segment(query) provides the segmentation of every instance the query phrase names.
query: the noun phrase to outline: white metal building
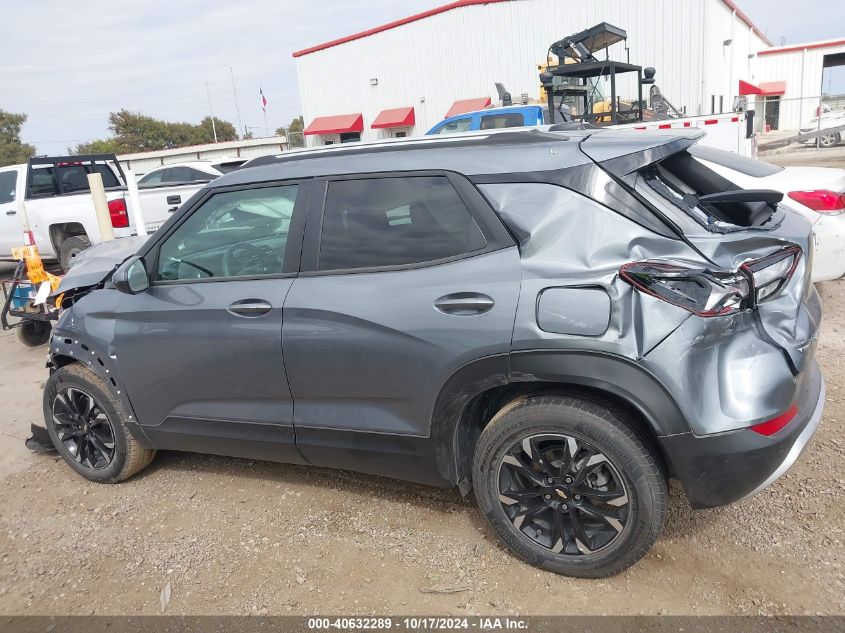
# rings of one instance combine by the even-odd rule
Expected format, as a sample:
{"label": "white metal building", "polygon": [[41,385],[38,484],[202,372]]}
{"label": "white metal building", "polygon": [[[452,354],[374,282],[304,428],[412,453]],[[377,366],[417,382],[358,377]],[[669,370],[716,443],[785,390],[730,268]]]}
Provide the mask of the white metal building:
{"label": "white metal building", "polygon": [[[496,97],[494,82],[502,82],[517,101],[523,92],[536,99],[540,94],[537,66],[545,63],[550,43],[604,21],[627,30],[628,40],[610,47],[610,58],[627,62],[629,46],[631,63],[657,68],[657,82],[670,102],[692,114],[730,111],[741,78],[751,83],[755,78],[756,54],[772,45],[731,0],[459,0],[417,15],[293,53],[295,56],[308,145],[352,140],[423,134],[451,110],[478,109]],[[630,98],[636,97],[635,79],[619,77],[619,95]]]}
{"label": "white metal building", "polygon": [[[758,113],[765,111],[765,115],[759,118],[771,127],[790,130],[797,129],[815,115],[820,103],[820,96],[825,92],[822,84],[824,69],[845,65],[845,38],[770,48],[758,52],[751,88],[743,86],[745,92],[759,95],[757,109]],[[761,100],[767,107],[761,108]]]}
{"label": "white metal building", "polygon": [[117,157],[122,166],[133,170],[138,176],[163,165],[181,162],[208,159],[235,158],[239,157],[249,159],[261,156],[276,154],[289,148],[286,137],[266,137],[213,143],[162,150],[121,155]]}

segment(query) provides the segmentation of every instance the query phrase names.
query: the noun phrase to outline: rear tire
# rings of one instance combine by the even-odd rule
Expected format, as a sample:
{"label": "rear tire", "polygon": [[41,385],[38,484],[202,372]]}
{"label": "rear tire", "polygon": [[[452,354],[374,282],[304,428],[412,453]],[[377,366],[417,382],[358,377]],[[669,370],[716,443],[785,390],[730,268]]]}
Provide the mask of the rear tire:
{"label": "rear tire", "polygon": [[825,135],[819,137],[819,146],[822,148],[830,148],[834,147],[840,143],[841,137],[837,132],[833,134]]}
{"label": "rear tire", "polygon": [[77,255],[92,245],[86,235],[69,237],[62,241],[59,248],[59,255],[60,263],[64,271],[68,271],[71,267]]}
{"label": "rear tire", "polygon": [[514,401],[498,412],[482,432],[474,454],[473,481],[478,504],[491,526],[512,551],[532,565],[564,575],[587,578],[605,577],[618,573],[635,563],[650,549],[663,528],[668,504],[667,478],[656,458],[620,412],[597,401],[563,396],[540,396]]}
{"label": "rear tire", "polygon": [[18,339],[25,345],[29,347],[36,347],[44,344],[48,342],[51,335],[52,327],[49,322],[33,320],[24,320],[17,329]]}
{"label": "rear tire", "polygon": [[156,450],[143,447],[131,434],[126,425],[127,415],[120,401],[104,381],[90,370],[76,362],[58,369],[51,374],[44,388],[43,409],[46,428],[54,447],[70,467],[85,478],[98,483],[115,483],[125,480],[148,466],[156,454]]}

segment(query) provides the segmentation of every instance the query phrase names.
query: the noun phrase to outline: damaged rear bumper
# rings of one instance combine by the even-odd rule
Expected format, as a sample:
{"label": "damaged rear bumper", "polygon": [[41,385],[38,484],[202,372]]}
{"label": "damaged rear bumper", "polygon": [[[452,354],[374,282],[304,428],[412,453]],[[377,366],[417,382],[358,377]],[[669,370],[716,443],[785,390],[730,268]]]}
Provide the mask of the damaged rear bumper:
{"label": "damaged rear bumper", "polygon": [[786,427],[774,435],[768,437],[747,429],[743,429],[705,436],[686,433],[658,438],[670,462],[674,476],[681,481],[692,508],[715,507],[732,503],[757,494],[778,479],[794,464],[818,428],[824,407],[825,391],[822,375],[817,362],[813,361],[799,393],[797,415]]}

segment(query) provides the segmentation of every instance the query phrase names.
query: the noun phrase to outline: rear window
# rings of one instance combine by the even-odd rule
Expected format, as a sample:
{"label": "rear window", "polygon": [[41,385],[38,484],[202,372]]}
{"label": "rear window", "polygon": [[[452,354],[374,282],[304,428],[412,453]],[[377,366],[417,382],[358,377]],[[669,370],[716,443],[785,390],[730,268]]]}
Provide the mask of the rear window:
{"label": "rear window", "polygon": [[688,151],[682,151],[641,169],[640,174],[648,187],[666,201],[682,211],[711,232],[724,233],[747,228],[774,228],[770,221],[778,206],[770,200],[768,194],[773,194],[780,200],[780,193],[760,190],[753,192],[760,197],[741,202],[725,199],[724,195],[717,199],[720,193],[743,191],[739,187],[694,158]]}
{"label": "rear window", "polygon": [[727,151],[705,146],[694,145],[687,150],[696,158],[716,164],[752,177],[767,177],[783,171],[783,167]]}
{"label": "rear window", "polygon": [[105,189],[122,186],[115,174],[108,165],[98,163],[93,165],[77,164],[62,164],[47,166],[35,166],[30,176],[30,196],[49,196],[61,193],[71,193],[86,192],[90,190],[87,178],[89,173],[100,173]]}
{"label": "rear window", "polygon": [[525,125],[523,115],[518,113],[508,113],[510,114],[488,115],[481,116],[480,129],[482,130],[499,129],[517,127],[522,127]]}

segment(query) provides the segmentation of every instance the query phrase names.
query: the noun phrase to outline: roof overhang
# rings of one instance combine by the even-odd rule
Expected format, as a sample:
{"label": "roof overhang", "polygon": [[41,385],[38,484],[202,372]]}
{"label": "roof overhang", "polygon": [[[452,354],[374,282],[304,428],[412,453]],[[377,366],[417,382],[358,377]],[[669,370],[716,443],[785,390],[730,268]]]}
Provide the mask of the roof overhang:
{"label": "roof overhang", "polygon": [[378,129],[383,128],[410,127],[415,125],[415,112],[413,107],[404,107],[400,108],[389,109],[381,111],[371,125],[371,128]]}
{"label": "roof overhang", "polygon": [[484,109],[490,106],[492,101],[490,97],[481,97],[477,98],[465,99],[455,101],[446,113],[445,118],[457,115]]}
{"label": "roof overhang", "polygon": [[352,132],[362,132],[364,127],[363,122],[363,115],[359,113],[341,115],[317,117],[304,129],[304,135],[317,135],[336,134]]}
{"label": "roof overhang", "polygon": [[784,95],[786,91],[786,81],[775,81],[771,82],[764,82],[760,83],[760,94],[766,96]]}
{"label": "roof overhang", "polygon": [[743,80],[739,80],[739,85],[738,94],[741,96],[758,95],[762,93],[761,89],[757,86]]}

